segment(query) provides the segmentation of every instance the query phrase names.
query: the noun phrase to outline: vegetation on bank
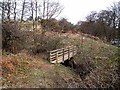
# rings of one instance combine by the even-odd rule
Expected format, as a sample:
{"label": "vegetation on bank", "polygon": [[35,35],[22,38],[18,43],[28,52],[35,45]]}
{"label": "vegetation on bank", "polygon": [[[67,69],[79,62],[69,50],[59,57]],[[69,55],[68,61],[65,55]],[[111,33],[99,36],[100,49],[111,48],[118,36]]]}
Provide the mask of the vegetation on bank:
{"label": "vegetation on bank", "polygon": [[[120,22],[119,16],[120,8],[120,2],[116,3],[108,10],[103,10],[99,12],[93,12],[87,16],[86,21],[80,21],[75,25],[67,21],[67,19],[63,18],[60,20],[54,18],[59,15],[63,9],[59,2],[53,2],[50,0],[43,0],[43,2],[39,2],[30,0],[23,0],[22,3],[16,2],[12,0],[8,0],[8,3],[4,0],[0,4],[0,10],[3,12],[0,14],[2,21],[2,59],[1,63],[2,69],[2,82],[0,82],[4,88],[15,88],[13,87],[22,88],[54,88],[58,87],[63,88],[79,88],[77,87],[86,88],[110,88],[110,87],[114,88],[119,86],[120,82],[119,78],[120,72],[119,74],[120,56],[120,47],[115,46],[111,45],[111,40],[115,41],[115,39],[119,40]],[[60,64],[50,64],[48,56],[50,50],[52,50],[65,47],[71,45],[77,46],[77,55],[66,63]],[[19,6],[20,8],[15,8]]]}
{"label": "vegetation on bank", "polygon": [[[46,44],[44,44],[42,48],[36,48],[35,50],[37,49],[41,51],[41,49],[45,48],[42,52],[36,52],[36,54],[28,49],[25,50],[25,49],[20,52],[16,54],[14,54],[3,52],[2,63],[3,76],[2,81],[3,87],[25,87],[25,88],[29,87],[42,88],[40,87],[51,88],[59,87],[61,88],[65,87],[74,88],[83,87],[81,88],[94,87],[101,87],[99,88],[106,87],[117,87],[119,78],[117,73],[119,60],[118,57],[118,47],[113,46],[108,44],[106,44],[98,40],[96,41],[87,37],[84,37],[83,43],[81,43],[81,36],[76,36],[76,34],[74,34],[70,35],[73,37],[68,37],[67,35],[63,34],[61,34],[61,38],[59,39],[59,43],[63,43],[61,47],[66,46],[70,44],[77,46],[78,50],[78,54],[72,59],[76,64],[76,69],[69,67],[64,66],[60,64],[54,65],[55,64],[50,64],[48,59],[46,58],[47,54],[45,53],[47,49],[50,50],[58,48],[60,48],[60,46],[53,46],[57,48],[52,48],[51,44],[52,45],[60,45],[53,42],[58,43],[58,38],[50,39],[48,39],[49,35],[50,37],[53,36],[57,38],[58,34],[54,32],[53,33],[47,32],[46,35],[45,40],[47,36]],[[47,42],[49,46],[48,48],[47,46]]]}

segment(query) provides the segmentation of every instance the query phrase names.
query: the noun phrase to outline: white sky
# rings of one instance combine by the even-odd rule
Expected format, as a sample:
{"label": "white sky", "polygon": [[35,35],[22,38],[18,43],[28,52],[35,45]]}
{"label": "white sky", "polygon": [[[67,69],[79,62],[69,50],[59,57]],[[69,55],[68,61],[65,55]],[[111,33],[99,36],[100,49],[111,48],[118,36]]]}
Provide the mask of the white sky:
{"label": "white sky", "polygon": [[104,10],[108,8],[106,7],[110,7],[113,3],[113,2],[117,2],[120,1],[120,0],[59,0],[60,3],[64,6],[64,10],[62,12],[59,17],[60,18],[64,17],[68,19],[68,21],[69,21],[75,24],[79,21],[84,21],[86,16],[92,11],[96,11],[99,12],[100,10]]}

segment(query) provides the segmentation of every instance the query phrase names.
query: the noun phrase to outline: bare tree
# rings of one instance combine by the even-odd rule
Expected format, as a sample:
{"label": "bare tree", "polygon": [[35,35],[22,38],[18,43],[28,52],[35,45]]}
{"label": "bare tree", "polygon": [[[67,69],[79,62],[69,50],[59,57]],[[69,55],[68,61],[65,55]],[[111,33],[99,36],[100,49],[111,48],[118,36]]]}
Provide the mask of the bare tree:
{"label": "bare tree", "polygon": [[49,19],[57,17],[61,12],[63,9],[63,8],[60,4],[59,2],[54,2],[51,0],[43,0],[43,3],[42,1],[43,4],[42,3],[40,8],[39,6],[39,14],[41,19]]}
{"label": "bare tree", "polygon": [[12,1],[8,0],[7,5],[7,19],[10,20],[10,13],[11,7],[10,4],[11,6],[11,2]]}
{"label": "bare tree", "polygon": [[32,4],[34,4],[32,0],[31,1],[31,11],[33,23],[33,31],[34,29],[34,5]]}
{"label": "bare tree", "polygon": [[22,9],[21,20],[22,22],[23,20],[25,7],[25,2],[26,0],[23,1]]}
{"label": "bare tree", "polygon": [[113,28],[118,28],[119,24],[120,16],[120,1],[116,3],[112,3],[114,4],[109,8],[112,12],[113,13],[112,16],[112,22]]}
{"label": "bare tree", "polygon": [[55,3],[57,2],[53,2],[52,4],[51,2],[50,8],[52,8],[48,10],[48,17],[49,19],[54,18],[55,18],[60,14],[63,9],[60,5],[60,3],[59,2]]}
{"label": "bare tree", "polygon": [[44,24],[43,22],[43,27],[44,31],[48,29],[47,24],[49,24],[48,20],[54,18],[55,18],[62,12],[63,8],[60,4],[59,2],[55,2],[51,0],[43,0],[43,2],[42,3],[44,4],[41,4],[42,6],[38,8],[40,8],[39,11],[39,16],[41,19],[42,21],[43,19]]}
{"label": "bare tree", "polygon": [[36,16],[35,17],[36,24],[34,25],[36,26],[35,29],[37,29],[38,19],[38,13],[37,15],[38,11],[38,4],[37,0],[35,2],[35,9],[36,7],[35,12]]}
{"label": "bare tree", "polygon": [[47,2],[47,8],[46,6],[47,12],[46,10],[47,13],[46,15],[47,17],[48,20],[49,10],[49,0],[47,0],[48,4]]}
{"label": "bare tree", "polygon": [[119,33],[120,35],[120,1],[116,3],[113,3],[112,7],[111,5],[111,9],[113,13],[113,16],[112,23],[113,21],[112,25],[113,23],[113,28],[116,29],[116,38],[120,38]]}
{"label": "bare tree", "polygon": [[10,21],[12,16],[12,6],[13,8],[12,4],[12,0],[6,0],[8,1],[4,0],[1,2],[0,8],[1,6],[2,16],[1,14],[2,18],[2,21],[6,20]]}
{"label": "bare tree", "polygon": [[46,5],[46,0],[44,0],[43,3],[43,13],[42,18],[46,17],[45,16],[45,12],[46,8],[45,9]]}
{"label": "bare tree", "polygon": [[2,17],[2,23],[4,21],[5,13],[5,4],[4,0],[3,1],[2,3],[1,1],[1,7],[2,13],[1,17],[2,15],[1,19]]}
{"label": "bare tree", "polygon": [[14,0],[14,20],[16,20],[16,9],[17,5],[16,0]]}

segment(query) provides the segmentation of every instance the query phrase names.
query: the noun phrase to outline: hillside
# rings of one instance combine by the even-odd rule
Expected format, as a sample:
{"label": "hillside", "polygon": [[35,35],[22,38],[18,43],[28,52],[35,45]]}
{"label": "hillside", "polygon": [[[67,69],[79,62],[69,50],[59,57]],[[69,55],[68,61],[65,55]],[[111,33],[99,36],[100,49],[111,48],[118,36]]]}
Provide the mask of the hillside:
{"label": "hillside", "polygon": [[[1,0],[0,5],[1,14],[0,12],[1,19],[0,26],[1,30],[0,31],[1,40],[0,45],[1,45],[0,54],[2,51],[2,58],[0,63],[2,67],[0,75],[2,75],[0,83],[2,86],[1,88],[46,88],[119,88],[120,82],[120,46],[120,1],[113,2],[113,0],[106,0],[110,2],[106,3],[99,0],[96,5],[91,5],[94,3],[89,4],[89,0],[83,2],[79,0],[73,1],[68,2],[64,0]],[[83,6],[81,5],[86,5],[87,9],[83,10]],[[99,10],[103,6],[109,8]],[[98,11],[93,11],[95,9]]]}
{"label": "hillside", "polygon": [[[4,74],[3,79],[3,87],[16,88],[14,87],[21,88],[46,88],[55,87],[53,88],[62,87],[77,87],[81,85],[81,86],[83,85],[78,83],[81,82],[81,81],[78,75],[74,75],[76,74],[71,70],[70,69],[65,67],[61,65],[53,65],[46,61],[40,58],[35,58],[28,56],[23,53],[23,55],[19,55],[7,56],[3,56],[3,69],[5,69],[3,73]],[[5,70],[8,69],[7,74],[6,76]],[[75,82],[74,86],[69,86],[73,84],[76,80],[76,84]],[[7,66],[4,66],[4,64],[7,64]],[[16,63],[14,66],[14,62],[16,62]],[[6,62],[10,62],[11,63],[6,63]],[[70,80],[71,82],[68,81]],[[12,72],[11,70],[12,68]],[[9,71],[11,72],[8,72]]]}
{"label": "hillside", "polygon": [[54,64],[50,64],[49,61],[42,57],[41,54],[31,55],[28,50],[24,50],[21,52],[17,54],[13,54],[9,53],[3,51],[2,60],[2,68],[3,72],[2,83],[3,87],[8,88],[16,88],[14,87],[21,88],[79,88],[77,87],[85,88],[89,87],[93,88],[98,87],[100,88],[105,87],[117,87],[118,85],[118,73],[116,72],[118,69],[118,58],[119,60],[118,53],[118,49],[120,48],[107,44],[104,43],[100,40],[95,40],[88,37],[84,36],[83,40],[81,40],[82,37],[78,34],[72,34],[68,33],[62,34],[61,35],[53,32],[53,33],[54,34],[48,32],[46,36],[53,36],[53,34],[57,36],[59,36],[63,39],[60,41],[65,43],[64,45],[66,46],[71,44],[77,46],[78,50],[78,54],[71,60],[75,62],[76,68],[71,68],[70,65]]}

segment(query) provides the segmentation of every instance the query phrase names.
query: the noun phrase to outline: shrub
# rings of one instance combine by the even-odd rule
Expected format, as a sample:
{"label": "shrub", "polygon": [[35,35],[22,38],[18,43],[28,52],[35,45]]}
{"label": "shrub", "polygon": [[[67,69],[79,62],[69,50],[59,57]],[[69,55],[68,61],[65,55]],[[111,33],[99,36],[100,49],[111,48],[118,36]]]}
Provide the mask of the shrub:
{"label": "shrub", "polygon": [[14,53],[18,53],[21,49],[22,51],[24,44],[23,46],[24,42],[24,39],[22,33],[19,29],[19,27],[17,23],[18,22],[4,22],[2,25],[2,49],[9,52]]}
{"label": "shrub", "polygon": [[63,47],[63,43],[61,42],[62,40],[62,38],[57,36],[49,37],[51,36],[43,36],[43,38],[40,34],[39,36],[35,36],[34,42],[35,40],[34,47],[32,49],[34,53],[42,53],[40,52],[45,53],[51,50],[57,49]]}

